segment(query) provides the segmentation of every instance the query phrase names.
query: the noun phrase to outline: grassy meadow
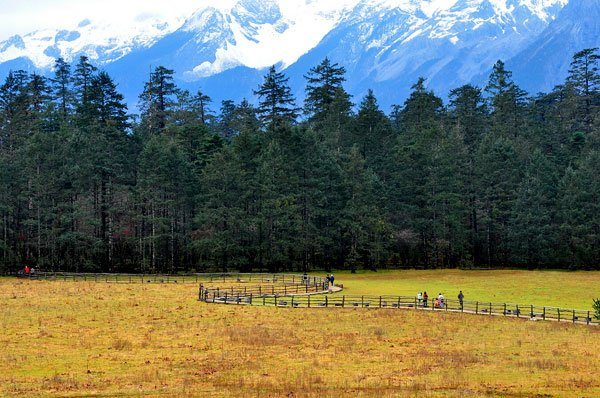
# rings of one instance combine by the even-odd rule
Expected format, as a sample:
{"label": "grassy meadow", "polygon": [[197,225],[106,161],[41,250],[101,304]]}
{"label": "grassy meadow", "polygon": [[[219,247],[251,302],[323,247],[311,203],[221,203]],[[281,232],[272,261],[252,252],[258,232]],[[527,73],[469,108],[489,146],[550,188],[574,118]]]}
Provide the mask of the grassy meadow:
{"label": "grassy meadow", "polygon": [[[600,365],[600,328],[551,322],[533,322],[520,319],[385,309],[289,309],[199,304],[196,284],[113,284],[86,282],[55,282],[0,279],[0,396],[74,396],[331,397],[338,396],[379,397],[413,396],[424,397],[600,397],[600,381],[596,371]],[[600,272],[570,273],[499,271],[411,271],[335,275],[338,282],[343,283],[348,294],[409,294],[420,289],[441,290],[447,295],[461,287],[469,299],[531,301],[542,304],[588,308],[600,278]]]}
{"label": "grassy meadow", "polygon": [[406,295],[415,297],[419,291],[427,291],[431,298],[441,292],[448,298],[455,299],[461,289],[465,295],[465,300],[482,301],[498,303],[532,304],[542,306],[551,306],[564,308],[591,309],[592,299],[600,297],[600,272],[534,271],[508,270],[476,271],[454,270],[410,270],[406,271],[393,271],[363,272],[353,275],[349,273],[335,273],[336,283],[342,283],[346,294]]}

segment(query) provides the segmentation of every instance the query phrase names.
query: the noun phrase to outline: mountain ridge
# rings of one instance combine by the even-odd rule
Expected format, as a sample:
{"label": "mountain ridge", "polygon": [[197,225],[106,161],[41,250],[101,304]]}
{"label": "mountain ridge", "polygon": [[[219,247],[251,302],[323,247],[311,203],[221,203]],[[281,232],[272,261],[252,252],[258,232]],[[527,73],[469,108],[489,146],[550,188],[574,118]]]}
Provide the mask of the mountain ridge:
{"label": "mountain ridge", "polygon": [[[483,84],[493,63],[502,58],[515,70],[515,78],[531,91],[547,90],[560,81],[568,68],[556,56],[557,50],[567,48],[574,52],[586,47],[600,45],[597,17],[600,12],[600,3],[581,0],[376,0],[346,0],[343,6],[326,10],[318,1],[239,0],[230,7],[203,7],[184,20],[169,23],[155,19],[132,26],[130,36],[121,33],[119,40],[108,38],[105,26],[97,35],[100,45],[86,44],[96,26],[91,20],[83,20],[76,29],[64,29],[53,32],[38,31],[25,36],[14,36],[0,43],[0,77],[10,69],[23,68],[50,75],[53,58],[62,56],[69,60],[85,55],[113,75],[132,105],[151,68],[160,65],[175,69],[178,83],[191,89],[202,88],[217,101],[228,99],[239,100],[252,94],[241,90],[259,84],[265,68],[273,64],[288,74],[294,92],[302,99],[305,72],[326,57],[346,67],[348,91],[358,97],[372,87],[385,107],[403,100],[417,77],[426,76],[430,88],[444,96],[452,88],[467,83]],[[238,86],[226,84],[230,91],[220,90],[218,83],[233,80],[244,82]],[[38,53],[31,55],[28,49],[32,42]],[[207,87],[215,88],[215,92],[208,92]]]}

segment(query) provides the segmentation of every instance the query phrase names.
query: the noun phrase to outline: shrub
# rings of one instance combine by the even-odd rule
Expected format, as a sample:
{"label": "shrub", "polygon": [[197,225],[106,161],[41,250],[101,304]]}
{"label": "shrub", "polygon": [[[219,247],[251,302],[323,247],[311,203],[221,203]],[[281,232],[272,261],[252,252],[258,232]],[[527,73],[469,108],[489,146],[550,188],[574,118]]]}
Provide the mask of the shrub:
{"label": "shrub", "polygon": [[595,315],[594,315],[597,320],[600,320],[600,299],[596,299],[594,300],[593,301],[593,308],[595,312]]}

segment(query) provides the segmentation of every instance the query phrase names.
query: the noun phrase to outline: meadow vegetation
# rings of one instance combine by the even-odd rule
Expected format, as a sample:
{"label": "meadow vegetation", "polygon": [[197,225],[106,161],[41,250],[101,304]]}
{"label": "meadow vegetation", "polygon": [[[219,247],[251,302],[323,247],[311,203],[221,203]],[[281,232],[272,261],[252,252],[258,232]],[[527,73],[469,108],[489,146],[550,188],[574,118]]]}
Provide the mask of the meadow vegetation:
{"label": "meadow vegetation", "polygon": [[[371,397],[405,396],[592,397],[600,395],[600,381],[595,372],[600,362],[599,327],[447,313],[433,313],[385,309],[290,309],[213,305],[198,302],[196,284],[114,284],[87,282],[54,282],[0,279],[0,396],[204,396],[311,397],[348,396]],[[476,286],[485,283],[473,296],[496,289],[508,293],[514,280],[514,297],[528,287],[528,277],[555,279],[556,295],[545,296],[561,305],[591,303],[591,296],[579,303],[561,300],[574,296],[584,296],[598,280],[600,273],[534,274],[522,272],[511,279],[501,273],[440,271],[436,282],[428,271],[350,275],[338,274],[337,278],[352,293],[378,294],[373,289],[389,289],[389,293],[403,293],[404,288],[415,290],[412,280],[424,285],[437,287]]]}

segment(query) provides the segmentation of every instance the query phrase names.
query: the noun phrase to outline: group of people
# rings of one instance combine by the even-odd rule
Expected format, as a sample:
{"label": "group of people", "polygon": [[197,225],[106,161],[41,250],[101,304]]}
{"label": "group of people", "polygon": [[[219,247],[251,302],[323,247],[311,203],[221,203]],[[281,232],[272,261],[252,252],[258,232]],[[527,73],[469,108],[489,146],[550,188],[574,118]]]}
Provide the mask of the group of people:
{"label": "group of people", "polygon": [[[418,306],[421,306],[428,309],[429,303],[429,298],[428,294],[425,290],[424,292],[419,292],[417,295]],[[440,292],[435,300],[433,300],[433,304],[434,308],[445,308],[446,304],[444,295]],[[464,300],[464,295],[461,289],[457,297],[459,302],[460,308],[464,307],[463,306]]]}
{"label": "group of people", "polygon": [[329,292],[331,292],[333,291],[334,281],[335,279],[333,274],[328,274],[326,278],[327,282],[328,282],[328,286]]}
{"label": "group of people", "polygon": [[30,276],[35,274],[35,269],[32,267],[30,267],[27,265],[26,264],[23,270],[23,274],[26,276]]}

